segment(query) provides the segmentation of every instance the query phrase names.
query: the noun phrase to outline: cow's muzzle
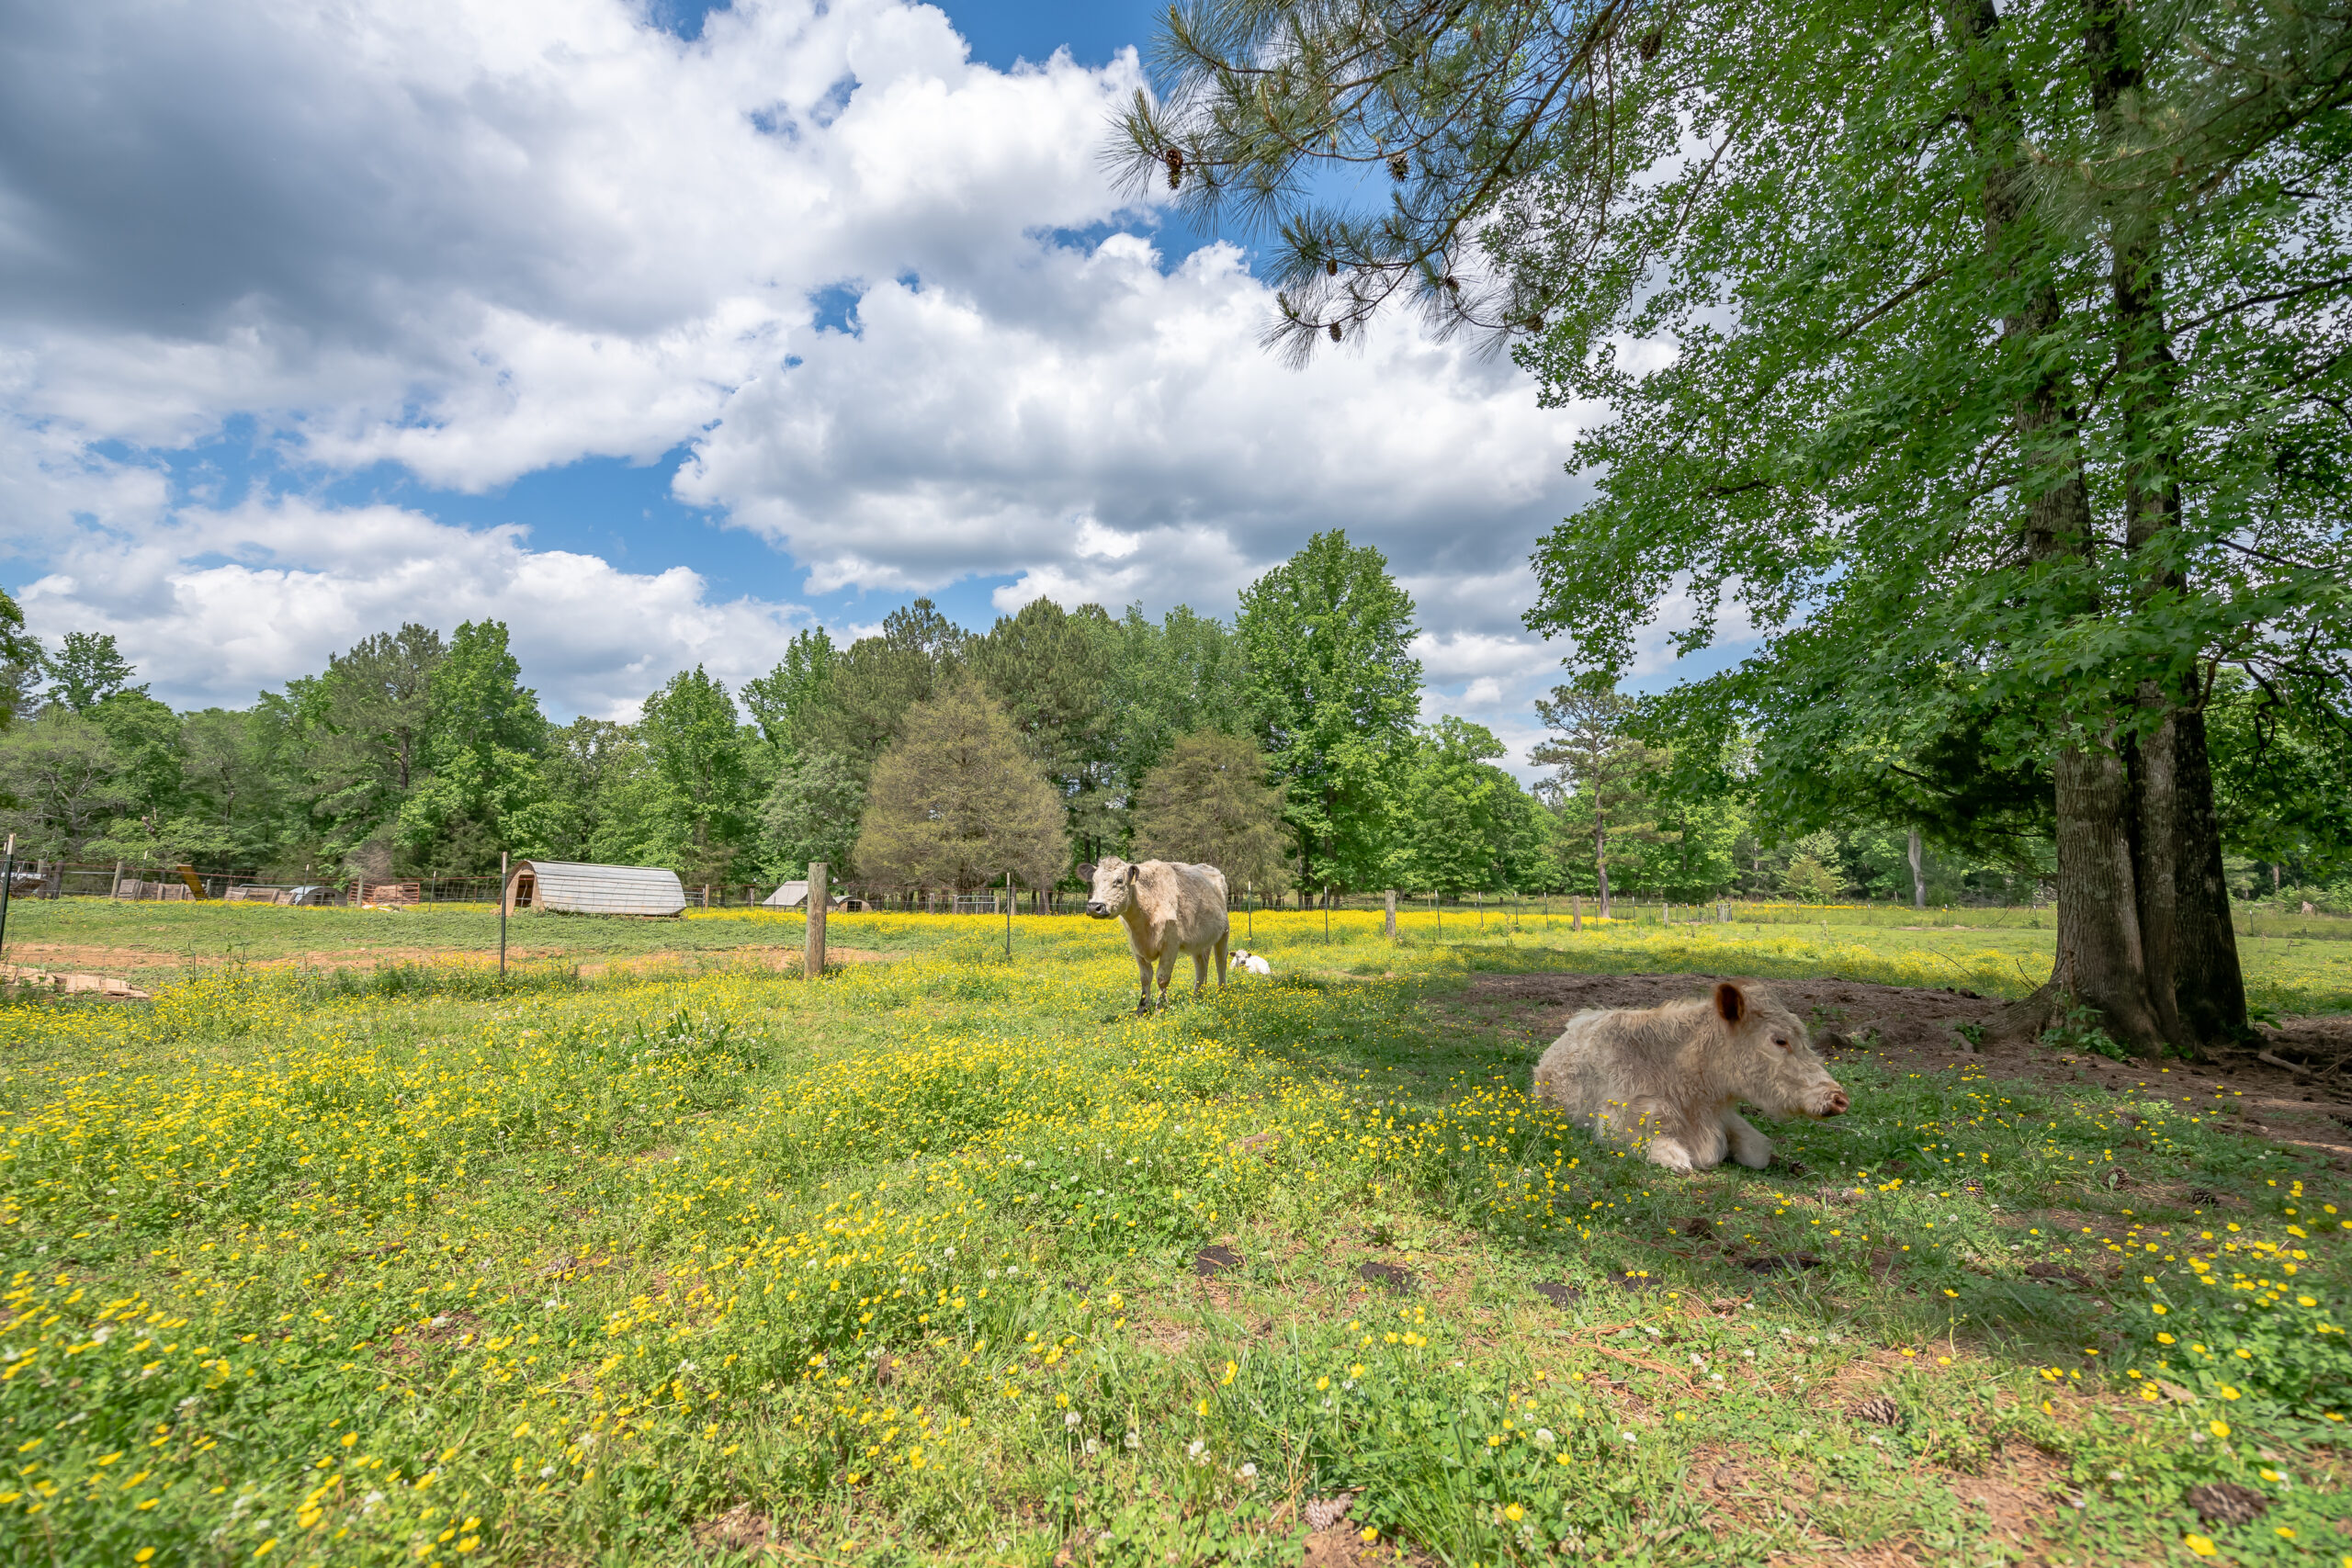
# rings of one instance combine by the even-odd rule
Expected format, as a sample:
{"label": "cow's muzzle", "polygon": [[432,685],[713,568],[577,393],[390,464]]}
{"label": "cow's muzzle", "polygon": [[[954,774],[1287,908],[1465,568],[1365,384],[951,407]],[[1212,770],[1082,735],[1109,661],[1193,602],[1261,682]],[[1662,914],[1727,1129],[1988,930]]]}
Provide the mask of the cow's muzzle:
{"label": "cow's muzzle", "polygon": [[1831,1091],[1821,1102],[1817,1114],[1824,1116],[1833,1116],[1846,1113],[1849,1108],[1849,1098],[1841,1089]]}
{"label": "cow's muzzle", "polygon": [[1110,912],[1106,905],[1099,900],[1089,900],[1085,906],[1085,912],[1088,916],[1099,919],[1107,917]]}

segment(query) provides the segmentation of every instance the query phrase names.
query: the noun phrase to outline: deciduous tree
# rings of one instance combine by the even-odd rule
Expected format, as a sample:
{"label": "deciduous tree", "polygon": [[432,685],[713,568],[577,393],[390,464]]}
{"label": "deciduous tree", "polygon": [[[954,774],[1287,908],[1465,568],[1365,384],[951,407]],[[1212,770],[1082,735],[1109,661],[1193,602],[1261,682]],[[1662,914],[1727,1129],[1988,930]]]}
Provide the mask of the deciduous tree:
{"label": "deciduous tree", "polygon": [[1303,550],[1254,582],[1242,595],[1235,629],[1247,659],[1250,705],[1273,781],[1283,789],[1302,887],[1385,886],[1398,820],[1398,789],[1414,759],[1420,667],[1408,649],[1416,630],[1412,600],[1393,581],[1378,549],[1351,546],[1342,531],[1316,535]]}

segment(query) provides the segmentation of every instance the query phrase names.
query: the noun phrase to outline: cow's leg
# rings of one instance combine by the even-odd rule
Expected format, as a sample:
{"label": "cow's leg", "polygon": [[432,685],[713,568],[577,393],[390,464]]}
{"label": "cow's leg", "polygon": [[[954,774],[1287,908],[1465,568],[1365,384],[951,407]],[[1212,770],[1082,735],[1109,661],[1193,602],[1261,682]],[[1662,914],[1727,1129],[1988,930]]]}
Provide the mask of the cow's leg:
{"label": "cow's leg", "polygon": [[1623,1131],[1638,1144],[1647,1160],[1680,1174],[1691,1174],[1697,1167],[1699,1151],[1694,1151],[1681,1135],[1679,1120],[1667,1101],[1648,1096],[1633,1100],[1623,1108]]}
{"label": "cow's leg", "polygon": [[1766,1168],[1770,1161],[1773,1146],[1770,1139],[1761,1134],[1735,1111],[1725,1110],[1722,1119],[1722,1126],[1727,1142],[1730,1157],[1745,1167],[1758,1169]]}
{"label": "cow's leg", "polygon": [[1216,972],[1220,989],[1224,988],[1227,983],[1229,930],[1220,933],[1216,942],[1214,949]]}
{"label": "cow's leg", "polygon": [[1150,1011],[1152,1007],[1152,960],[1138,949],[1132,953],[1138,965],[1140,996],[1137,1012],[1142,1013]]}
{"label": "cow's leg", "polygon": [[1168,988],[1172,979],[1179,950],[1172,942],[1163,949],[1158,970],[1158,984],[1160,1004],[1165,1005]]}
{"label": "cow's leg", "polygon": [[1206,949],[1193,953],[1195,971],[1195,979],[1194,991],[1195,995],[1204,988],[1210,955]]}

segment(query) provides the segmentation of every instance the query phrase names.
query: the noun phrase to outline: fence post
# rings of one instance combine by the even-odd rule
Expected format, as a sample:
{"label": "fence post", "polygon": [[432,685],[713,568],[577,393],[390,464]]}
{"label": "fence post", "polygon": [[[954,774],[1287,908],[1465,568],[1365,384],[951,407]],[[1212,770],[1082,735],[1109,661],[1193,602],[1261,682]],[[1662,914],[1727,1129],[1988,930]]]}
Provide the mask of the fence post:
{"label": "fence post", "polygon": [[1396,890],[1392,888],[1385,892],[1385,911],[1384,936],[1392,941],[1396,937]]}
{"label": "fence post", "polygon": [[1580,932],[1582,929],[1581,894],[1572,895],[1572,913],[1571,929],[1572,932]]}
{"label": "fence post", "polygon": [[825,960],[825,908],[829,885],[829,869],[825,863],[812,863],[808,865],[804,943],[804,977],[812,980],[822,976]]}
{"label": "fence post", "polygon": [[508,902],[506,888],[509,867],[509,852],[502,851],[500,883],[498,895],[499,911],[499,974],[502,983],[505,980],[507,964],[507,919]]}
{"label": "fence post", "polygon": [[115,863],[112,886],[110,887],[109,900],[119,898],[124,863],[119,859]]}
{"label": "fence post", "polygon": [[1012,917],[1017,900],[1013,886],[1012,874],[1008,870],[1005,879],[1005,890],[1003,907],[1005,921],[1005,958],[1009,965],[1012,956]]}
{"label": "fence post", "polygon": [[1328,885],[1323,898],[1325,918],[1327,947],[1330,942],[1330,926],[1331,889]]}
{"label": "fence post", "polygon": [[[16,835],[12,833],[7,836],[5,855],[5,868],[0,870],[0,953],[5,953],[5,931],[9,899],[13,891]],[[13,971],[8,977],[13,980]]]}

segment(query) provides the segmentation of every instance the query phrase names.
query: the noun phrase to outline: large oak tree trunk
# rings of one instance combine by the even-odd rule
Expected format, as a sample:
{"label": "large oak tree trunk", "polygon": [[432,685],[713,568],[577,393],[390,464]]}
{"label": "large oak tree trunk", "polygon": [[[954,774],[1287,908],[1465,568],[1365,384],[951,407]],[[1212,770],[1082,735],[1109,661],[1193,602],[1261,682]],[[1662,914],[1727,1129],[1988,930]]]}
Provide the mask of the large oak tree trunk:
{"label": "large oak tree trunk", "polygon": [[2214,797],[2203,709],[2184,705],[2174,715],[2177,842],[2175,874],[2176,920],[2171,962],[2177,1011],[2185,1037],[2194,1044],[2244,1039],[2249,1028],[2245,985],[2231,915]]}
{"label": "large oak tree trunk", "polygon": [[[2141,681],[2137,695],[2143,723],[2136,757],[2135,890],[2147,957],[2149,990],[2164,1036],[2183,1050],[2243,1035],[2246,1026],[2244,989],[2224,883],[2199,682],[2192,665],[2186,675]],[[2124,207],[2109,227],[2117,391],[2126,446],[2123,495],[2126,550],[2151,558],[2135,592],[2143,604],[2187,588],[2178,565],[2165,561],[2160,548],[2180,526],[2179,455],[2174,407],[2177,400],[2177,367],[2165,322],[2158,232],[2145,215]],[[2095,107],[2103,123],[2120,138],[2126,104],[2143,84],[2140,17],[2120,0],[2085,0],[2085,46]]]}
{"label": "large oak tree trunk", "polygon": [[[2109,1034],[2134,1052],[2154,1052],[2166,1042],[2164,1016],[2150,985],[2134,842],[2142,829],[2139,794],[2120,740],[2131,702],[2125,694],[2113,713],[2101,716],[2062,745],[2053,765],[2058,867],[2058,936],[2052,980],[2033,996],[2004,1011],[2003,1032],[2031,1032],[2077,1001],[2097,1008]],[[2022,288],[2018,305],[2003,320],[2003,335],[2029,348],[2058,326],[2063,311],[2048,256],[2029,232],[2032,173],[2024,154],[2022,118],[1994,0],[1947,0],[1945,17],[1954,43],[1967,58],[1972,85],[1963,116],[1988,169],[1980,195],[1985,251],[2003,259]],[[2056,356],[2039,355],[2026,361],[2041,367],[2018,391],[2013,420],[2018,451],[2028,457],[2023,548],[2029,558],[2055,566],[2089,559],[2098,547],[2079,434],[2079,418],[2065,369]],[[2115,608],[2088,598],[2053,613],[2093,618]],[[2075,703],[2077,725],[2099,705]],[[2173,815],[2169,767],[2164,807],[2168,825]]]}
{"label": "large oak tree trunk", "polygon": [[2130,1047],[2147,1050],[2164,1039],[2163,1026],[2152,999],[2137,905],[2131,828],[2131,790],[2124,759],[2106,745],[2075,745],[2062,750],[2055,767],[2058,876],[2058,919],[2055,959],[2044,1010],[2056,1011],[2073,999],[2098,1009],[2109,1034]]}

